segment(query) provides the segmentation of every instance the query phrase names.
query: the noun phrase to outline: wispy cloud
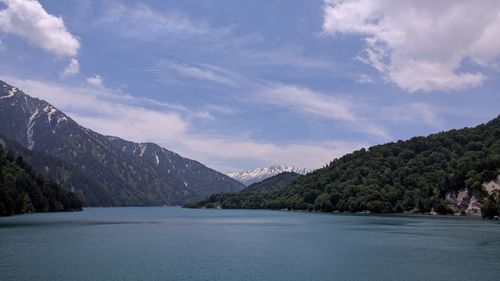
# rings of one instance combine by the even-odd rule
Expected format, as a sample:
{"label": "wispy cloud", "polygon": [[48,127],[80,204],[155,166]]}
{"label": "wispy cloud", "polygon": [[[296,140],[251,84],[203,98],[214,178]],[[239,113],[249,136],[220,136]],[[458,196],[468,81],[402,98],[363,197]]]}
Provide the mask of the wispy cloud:
{"label": "wispy cloud", "polygon": [[155,75],[157,80],[163,83],[179,83],[186,80],[197,80],[206,82],[222,84],[226,86],[234,86],[244,78],[228,70],[208,64],[190,64],[182,63],[170,60],[161,59],[156,62],[156,64],[148,70]]}
{"label": "wispy cloud", "polygon": [[[346,72],[335,70],[350,68],[346,65],[341,65],[330,60],[305,55],[302,47],[289,44],[270,43],[258,32],[243,34],[236,32],[233,25],[215,25],[203,19],[192,17],[180,10],[155,10],[145,4],[128,4],[114,1],[103,4],[104,12],[100,19],[95,21],[92,25],[101,32],[106,29],[110,35],[122,39],[127,39],[129,43],[144,46],[163,51],[173,51],[177,54],[181,54],[186,46],[189,46],[189,55],[191,59],[197,58],[197,63],[205,63],[209,65],[220,64],[237,67],[251,68],[255,71],[275,71],[269,67],[290,66],[286,69],[280,68],[287,73],[306,75],[328,75],[344,73]],[[170,63],[176,63],[182,66],[182,62],[166,60]]]}
{"label": "wispy cloud", "polygon": [[280,74],[288,73],[292,75],[328,75],[333,72],[343,73],[335,63],[319,58],[311,58],[304,55],[301,46],[285,45],[268,45],[259,33],[255,33],[243,35],[237,34],[231,26],[215,26],[206,21],[191,18],[179,11],[154,11],[146,5],[128,5],[118,2],[113,2],[97,25],[113,31],[112,35],[127,38],[139,45],[148,42],[156,48],[163,50],[175,50],[177,57],[184,57],[178,51],[189,44],[189,55],[183,60],[178,58],[172,59],[165,56],[161,59],[156,59],[147,70],[159,82],[169,84],[181,84],[193,87],[216,88],[218,93],[230,99],[256,104],[264,104],[283,108],[289,111],[314,117],[345,123],[345,127],[358,132],[363,132],[379,138],[388,139],[388,134],[383,127],[366,120],[356,104],[348,99],[332,93],[321,93],[305,87],[261,79],[259,74],[266,75],[279,69]]}
{"label": "wispy cloud", "polygon": [[80,68],[78,60],[74,58],[73,57],[70,61],[70,62],[66,68],[61,72],[60,77],[60,78],[64,78],[78,74],[80,72]]}
{"label": "wispy cloud", "polygon": [[175,38],[178,39],[188,39],[192,37],[207,36],[221,36],[227,32],[226,28],[217,29],[213,27],[206,22],[199,20],[195,20],[182,13],[177,11],[159,12],[142,3],[139,4],[127,5],[121,2],[111,1],[103,4],[105,12],[101,18],[93,24],[100,28],[104,27],[115,31],[115,35],[132,39],[140,40],[143,42],[148,42]]}
{"label": "wispy cloud", "polygon": [[364,133],[385,140],[391,139],[385,128],[367,119],[363,112],[369,111],[367,106],[343,96],[323,93],[304,87],[293,85],[279,85],[268,84],[266,88],[262,88],[260,94],[255,98],[255,102],[266,103],[302,113],[310,117],[315,117],[339,121],[348,130]]}
{"label": "wispy cloud", "polygon": [[[298,166],[303,166],[313,169],[320,168],[332,160],[362,147],[367,147],[367,143],[342,141],[337,140],[293,143],[283,143],[261,142],[251,139],[245,139],[217,137],[211,137],[186,139],[185,147],[186,151],[191,151],[191,155],[199,155],[199,159],[205,159],[208,157],[214,165],[227,172],[231,171],[272,165],[278,163],[285,163]],[[229,166],[228,163],[236,160],[239,162],[238,166]],[[222,149],[213,150],[214,146]],[[241,162],[246,163],[246,166],[242,166]],[[203,150],[203,155],[198,154]]]}
{"label": "wispy cloud", "polygon": [[[104,87],[99,89],[80,86],[70,86],[62,84],[41,82],[36,80],[20,79],[8,76],[0,76],[2,80],[15,85],[29,94],[46,100],[67,113],[76,121],[82,125],[103,134],[112,135],[138,142],[153,141],[184,156],[199,160],[212,167],[227,171],[235,169],[250,168],[241,163],[250,163],[254,165],[269,165],[278,162],[300,165],[312,168],[318,168],[335,158],[366,145],[365,143],[351,142],[336,140],[309,142],[287,143],[276,143],[259,141],[246,136],[224,134],[220,135],[204,134],[193,129],[192,120],[208,113],[204,111],[199,112],[185,111],[182,107],[178,110],[164,108],[160,109],[155,109],[148,106],[138,106],[145,101],[139,98],[122,95]],[[228,165],[234,161],[239,162],[233,166]],[[154,103],[148,100],[148,105]],[[214,147],[221,148],[214,151]]]}
{"label": "wispy cloud", "polygon": [[292,109],[310,115],[315,115],[325,118],[353,122],[356,118],[355,114],[352,110],[352,104],[345,99],[332,97],[324,94],[313,91],[307,88],[290,85],[278,85],[264,90],[256,99],[258,101]]}
{"label": "wispy cloud", "polygon": [[88,77],[86,80],[86,83],[92,86],[97,87],[103,87],[103,80],[101,76],[96,74],[96,75]]}
{"label": "wispy cloud", "polygon": [[420,123],[427,124],[435,128],[440,128],[444,126],[444,121],[439,115],[439,111],[433,106],[429,104],[421,102],[411,102],[413,103],[404,104],[396,106],[384,106],[382,110],[379,111],[384,119],[391,122],[398,123]]}
{"label": "wispy cloud", "polygon": [[[389,139],[388,134],[384,128],[364,119],[359,112],[363,110],[360,106],[347,98],[329,93],[323,93],[301,86],[289,84],[283,84],[250,77],[217,66],[205,64],[187,64],[164,60],[160,60],[150,71],[154,73],[160,82],[169,83],[191,83],[193,79],[211,83],[216,83],[229,88],[229,98],[253,104],[263,104],[278,107],[310,117],[334,120],[349,124],[352,131],[363,132],[384,139]],[[234,91],[238,91],[238,95],[232,95]]]}
{"label": "wispy cloud", "polygon": [[375,83],[375,80],[370,75],[366,74],[360,74],[356,80],[357,83],[364,84],[368,84]]}

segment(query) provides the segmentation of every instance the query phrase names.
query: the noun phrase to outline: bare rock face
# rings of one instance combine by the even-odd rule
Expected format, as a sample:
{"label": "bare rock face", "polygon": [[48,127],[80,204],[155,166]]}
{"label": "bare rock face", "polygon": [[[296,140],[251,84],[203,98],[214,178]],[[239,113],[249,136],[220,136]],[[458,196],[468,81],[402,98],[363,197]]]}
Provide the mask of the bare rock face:
{"label": "bare rock face", "polygon": [[[446,200],[456,215],[464,214],[472,216],[481,216],[481,209],[480,211],[481,203],[481,195],[477,192],[473,192],[467,189],[462,189],[457,192],[455,191],[448,192],[446,195]],[[483,184],[483,189],[489,194],[496,193],[500,193],[500,174],[496,179],[489,182]]]}
{"label": "bare rock face", "polygon": [[496,179],[490,182],[483,184],[483,188],[489,193],[487,194],[491,194],[496,192],[500,192],[500,174]]}
{"label": "bare rock face", "polygon": [[456,215],[465,214],[469,216],[481,216],[479,195],[474,193],[467,189],[462,189],[457,192],[455,191],[448,192],[446,195],[446,200]]}

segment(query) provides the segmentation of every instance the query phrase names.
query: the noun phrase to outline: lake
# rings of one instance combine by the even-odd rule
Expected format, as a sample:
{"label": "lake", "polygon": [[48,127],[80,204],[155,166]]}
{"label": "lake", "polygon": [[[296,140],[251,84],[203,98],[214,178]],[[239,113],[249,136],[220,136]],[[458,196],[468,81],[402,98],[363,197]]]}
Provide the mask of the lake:
{"label": "lake", "polygon": [[0,280],[177,280],[288,280],[341,280],[455,280],[500,280],[500,223],[473,218],[388,215],[350,215],[248,210],[215,210],[168,208],[87,208],[83,212],[65,213],[31,214],[0,219]]}

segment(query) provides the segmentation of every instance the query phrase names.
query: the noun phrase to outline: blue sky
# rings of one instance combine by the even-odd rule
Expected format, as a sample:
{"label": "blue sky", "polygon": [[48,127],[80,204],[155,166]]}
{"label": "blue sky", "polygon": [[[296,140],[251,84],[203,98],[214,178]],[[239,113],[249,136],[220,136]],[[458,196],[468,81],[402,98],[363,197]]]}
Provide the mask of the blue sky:
{"label": "blue sky", "polygon": [[284,1],[89,1],[40,1],[0,0],[0,79],[19,87],[32,96],[43,98],[65,112],[82,125],[101,133],[141,142],[155,142],[169,149],[225,172],[268,166],[279,163],[318,168],[333,159],[358,148],[481,123],[498,116],[500,107],[499,80],[500,28],[500,3],[496,1]]}

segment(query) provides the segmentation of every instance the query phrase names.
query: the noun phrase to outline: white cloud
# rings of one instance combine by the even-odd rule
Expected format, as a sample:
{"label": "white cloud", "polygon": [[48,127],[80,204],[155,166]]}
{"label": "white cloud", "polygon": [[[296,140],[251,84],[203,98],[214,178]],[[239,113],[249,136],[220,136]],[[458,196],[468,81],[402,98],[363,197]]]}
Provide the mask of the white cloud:
{"label": "white cloud", "polygon": [[[100,31],[106,30],[112,36],[129,39],[132,44],[136,44],[150,48],[159,49],[166,53],[175,52],[179,55],[179,51],[189,46],[189,58],[210,63],[216,62],[221,64],[251,68],[255,71],[276,74],[274,67],[280,67],[280,71],[302,76],[307,75],[312,76],[325,75],[330,76],[349,67],[338,64],[323,58],[305,56],[303,47],[288,43],[281,45],[274,44],[270,47],[269,41],[259,32],[244,34],[237,32],[235,27],[230,25],[217,25],[198,17],[191,16],[178,10],[165,10],[155,9],[145,4],[126,4],[114,2],[103,2],[104,15],[91,26]],[[194,72],[208,70],[202,65],[184,65],[179,66],[195,67]],[[179,82],[165,76],[167,82]],[[331,69],[340,70],[337,72]]]}
{"label": "white cloud", "polygon": [[352,107],[351,103],[343,99],[335,98],[319,93],[313,91],[307,88],[288,85],[281,85],[270,88],[263,91],[258,100],[263,102],[285,107],[308,114],[320,116],[326,118],[347,121],[354,121],[356,117],[355,116],[351,109]]}
{"label": "white cloud", "polygon": [[237,84],[237,82],[242,80],[243,78],[225,69],[213,65],[205,64],[191,64],[181,63],[174,61],[161,59],[157,61],[154,67],[149,70],[156,75],[158,80],[165,83],[178,82],[183,79],[193,79],[221,84],[228,86],[233,86]]}
{"label": "white cloud", "polygon": [[[363,132],[384,139],[388,139],[389,137],[385,129],[369,121],[362,119],[356,109],[360,108],[351,101],[343,97],[318,92],[305,87],[293,85],[281,84],[249,78],[236,72],[216,66],[207,64],[185,64],[167,60],[161,60],[150,70],[156,74],[159,80],[166,83],[177,82],[182,82],[183,79],[195,79],[209,82],[218,83],[231,88],[231,96],[241,101],[259,104],[266,104],[284,108],[288,110],[298,112],[309,116],[335,120],[351,125],[349,130]],[[235,88],[241,94],[236,97],[233,94]]]}
{"label": "white cloud", "polygon": [[228,106],[216,104],[208,104],[203,107],[208,111],[215,112],[223,114],[234,114],[236,111],[236,109]]}
{"label": "white cloud", "polygon": [[119,31],[117,35],[125,37],[143,40],[148,42],[152,40],[164,39],[171,36],[181,37],[185,38],[193,36],[214,35],[215,30],[206,23],[202,21],[196,21],[181,13],[172,11],[165,13],[159,12],[152,9],[147,5],[143,4],[127,5],[116,2],[105,3],[105,16],[94,24],[98,26],[104,26]]}
{"label": "white cloud", "polygon": [[[216,137],[204,137],[186,138],[184,141],[184,151],[190,155],[198,155],[197,159],[204,160],[226,171],[232,171],[258,167],[263,167],[273,165],[277,163],[283,163],[315,169],[320,168],[332,160],[362,147],[367,147],[366,143],[357,142],[337,141],[336,140],[285,144],[281,144],[266,142],[261,142],[250,139],[243,139]],[[249,165],[238,167],[231,167],[227,165],[227,161],[234,161],[237,160],[244,163],[253,163]],[[215,147],[220,149],[212,149]]]}
{"label": "white cloud", "polygon": [[351,1],[325,0],[323,31],[333,36],[340,33],[351,34],[358,34],[363,37],[366,45],[361,59],[379,71],[388,79],[407,91],[455,90],[480,85],[486,78],[485,73],[465,69],[464,62],[469,61],[484,67],[491,66],[500,55],[500,41],[497,36],[500,32],[500,1],[492,0],[463,0],[443,1],[397,0],[355,0]]}
{"label": "white cloud", "polygon": [[86,83],[92,86],[97,87],[103,87],[103,80],[101,76],[96,74],[96,75],[89,77],[86,79]]}
{"label": "white cloud", "polygon": [[[188,125],[178,113],[171,111],[154,110],[147,107],[135,105],[145,102],[139,98],[135,98],[128,96],[123,96],[105,88],[67,86],[62,84],[48,83],[36,80],[22,79],[5,76],[0,79],[21,89],[31,96],[40,98],[45,100],[62,110],[82,125],[104,134],[114,135],[135,141],[142,141],[162,135],[167,138],[174,138],[185,131]],[[168,130],[161,130],[161,128],[168,128]]]}
{"label": "white cloud", "polygon": [[[340,121],[349,124],[350,130],[362,132],[384,139],[388,139],[389,137],[386,131],[381,127],[369,121],[362,119],[356,109],[360,107],[344,97],[336,96],[315,91],[308,88],[294,85],[280,84],[246,77],[236,72],[216,66],[207,64],[187,64],[166,60],[160,60],[156,64],[150,71],[156,75],[158,80],[165,83],[181,83],[186,79],[190,82],[191,79],[199,80],[221,84],[230,87],[231,97],[248,103],[261,104],[267,104],[315,117]],[[237,97],[233,95],[235,88],[240,93]]]}
{"label": "white cloud", "polygon": [[0,11],[0,30],[1,32],[14,34],[28,41],[33,45],[55,54],[59,55],[72,57],[76,56],[80,45],[79,40],[66,29],[63,19],[52,15],[46,12],[42,6],[38,1],[14,0],[0,0],[7,7]]}
{"label": "white cloud", "polygon": [[[140,106],[145,102],[151,105],[156,105],[161,103],[134,97],[117,94],[107,88],[81,87],[76,87],[0,75],[0,79],[12,84],[33,96],[46,100],[69,115],[73,119],[82,125],[103,134],[116,136],[138,142],[150,141],[155,142],[184,156],[198,160],[212,167],[226,171],[250,168],[244,163],[253,163],[257,166],[274,164],[278,162],[299,165],[311,168],[318,168],[337,157],[366,145],[365,143],[333,140],[329,141],[289,143],[282,144],[276,143],[257,141],[251,138],[237,135],[231,136],[225,133],[221,135],[209,135],[192,131],[193,125],[189,122],[193,118],[207,118],[205,112],[200,113],[188,111],[181,108],[175,111],[174,107],[166,106],[161,109],[152,109],[148,106]],[[73,102],[78,99],[78,103]],[[232,165],[227,163],[237,163]]]}
{"label": "white cloud", "polygon": [[364,84],[368,84],[375,83],[374,79],[369,75],[365,74],[360,74],[356,80],[357,83]]}
{"label": "white cloud", "polygon": [[358,113],[359,109],[363,110],[360,106],[345,98],[335,97],[306,88],[293,85],[268,85],[261,90],[261,94],[255,99],[255,102],[266,103],[292,110],[311,116],[341,121],[349,126],[350,130],[366,133],[380,138],[387,139],[389,138],[388,134],[385,129],[375,124],[368,120],[361,118],[362,114]]}
{"label": "white cloud", "polygon": [[408,115],[408,112],[412,112],[416,115],[415,116],[414,120],[423,120],[424,122],[437,127],[441,127],[442,126],[444,122],[438,115],[435,109],[431,106],[427,104],[423,103],[412,103],[408,105],[409,109],[405,111]]}
{"label": "white cloud", "polygon": [[70,61],[70,62],[60,75],[61,78],[63,78],[75,75],[79,73],[79,63],[77,59],[73,58]]}
{"label": "white cloud", "polygon": [[415,103],[403,104],[404,105],[386,107],[379,111],[383,118],[388,120],[392,122],[400,123],[402,122],[406,124],[411,123],[424,123],[436,128],[442,128],[444,125],[444,120],[439,116],[438,111],[435,107],[426,103],[418,102],[413,102]]}

